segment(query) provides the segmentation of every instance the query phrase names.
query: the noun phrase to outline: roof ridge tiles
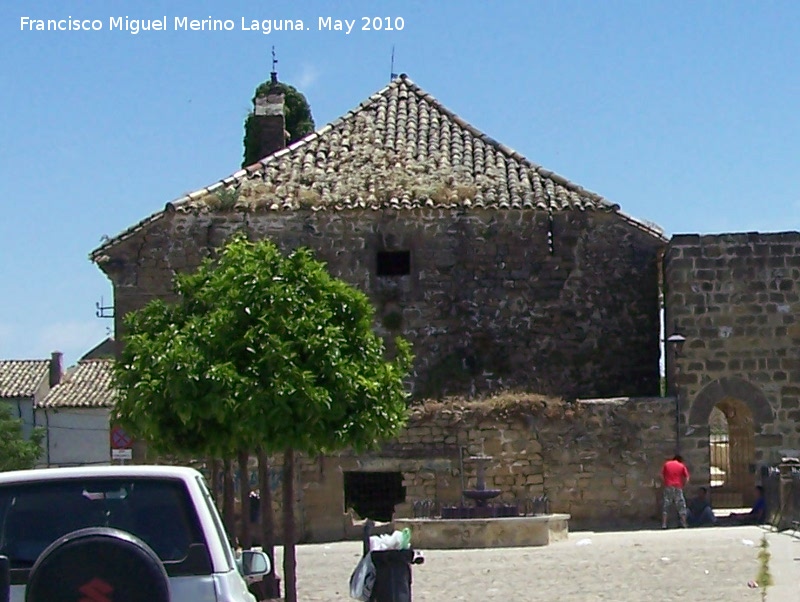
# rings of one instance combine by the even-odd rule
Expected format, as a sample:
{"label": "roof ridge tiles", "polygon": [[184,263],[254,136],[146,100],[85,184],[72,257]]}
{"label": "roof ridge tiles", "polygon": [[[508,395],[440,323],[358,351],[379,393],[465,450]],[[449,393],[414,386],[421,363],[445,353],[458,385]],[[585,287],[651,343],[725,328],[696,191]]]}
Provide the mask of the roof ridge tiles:
{"label": "roof ridge tiles", "polygon": [[[293,210],[299,206],[317,209],[355,208],[361,205],[373,208],[451,207],[515,208],[519,206],[554,211],[566,210],[619,212],[619,206],[556,173],[533,162],[517,151],[489,136],[448,108],[434,96],[420,87],[406,74],[401,74],[346,113],[284,148],[207,186],[183,195],[165,205],[164,210],[154,213],[103,244],[89,255],[93,261],[102,261],[107,248],[127,238],[167,213],[179,209],[186,212],[204,210],[202,198],[218,190],[239,186],[246,180],[260,178],[268,185],[285,187],[283,195],[259,204],[266,210]],[[422,197],[399,203],[391,202],[377,195],[377,201],[355,203],[337,198],[345,187],[353,197],[370,199],[371,189],[358,187],[363,157],[379,172],[385,170],[387,179],[403,170],[419,180],[422,189],[434,185],[429,174],[452,168],[456,183],[492,187],[496,193],[486,195],[487,189],[475,191],[484,199],[461,199],[457,202],[430,200],[431,189]],[[296,192],[306,186],[308,173],[322,175],[314,181],[319,202],[297,204]],[[653,227],[626,215],[624,219],[651,235]],[[341,173],[356,174],[342,186],[331,187]],[[313,160],[305,161],[305,149],[312,145]],[[293,164],[286,170],[278,169],[281,162],[288,159]],[[573,194],[560,195],[559,188]],[[424,102],[426,110],[417,110]],[[540,178],[540,184],[528,182]],[[244,204],[236,209],[247,210]]]}
{"label": "roof ridge tiles", "polygon": [[10,358],[12,359],[0,359],[0,363],[8,363],[12,362],[21,363],[49,363],[50,361],[49,359],[39,358],[32,358],[16,359]]}
{"label": "roof ridge tiles", "polygon": [[573,187],[579,191],[583,191],[599,199],[605,200],[601,195],[587,190],[564,177],[550,170],[546,170],[523,155],[500,142],[483,132],[447,107],[435,97],[418,86],[415,82],[405,75],[401,75],[395,82],[404,81],[418,93],[418,95],[430,101],[435,107],[478,138],[499,150],[509,157],[513,158],[538,171],[543,169],[547,177],[558,178],[564,186]]}

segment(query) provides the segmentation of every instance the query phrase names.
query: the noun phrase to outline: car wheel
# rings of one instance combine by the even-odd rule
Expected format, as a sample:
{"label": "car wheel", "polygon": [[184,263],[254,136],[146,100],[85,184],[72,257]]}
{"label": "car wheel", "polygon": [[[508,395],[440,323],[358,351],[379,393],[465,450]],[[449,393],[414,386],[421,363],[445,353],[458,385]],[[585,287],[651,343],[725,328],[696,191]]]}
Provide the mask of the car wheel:
{"label": "car wheel", "polygon": [[168,577],[161,561],[152,549],[140,539],[128,533],[116,529],[96,527],[84,529],[70,533],[54,542],[43,551],[31,570],[25,596],[26,602],[49,602],[57,600],[67,602],[170,602]]}

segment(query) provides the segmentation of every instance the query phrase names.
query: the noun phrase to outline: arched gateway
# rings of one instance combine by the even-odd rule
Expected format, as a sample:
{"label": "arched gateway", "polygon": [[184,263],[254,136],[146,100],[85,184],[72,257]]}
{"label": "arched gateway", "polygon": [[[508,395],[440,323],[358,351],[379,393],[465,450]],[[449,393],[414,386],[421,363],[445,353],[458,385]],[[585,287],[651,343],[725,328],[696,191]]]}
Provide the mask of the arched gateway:
{"label": "arched gateway", "polygon": [[737,378],[720,378],[706,385],[697,395],[690,410],[689,424],[699,426],[707,426],[709,434],[709,459],[711,491],[714,505],[719,508],[748,506],[752,503],[754,494],[756,453],[755,446],[755,433],[761,431],[762,424],[773,421],[772,409],[767,398],[759,388],[744,380]]}

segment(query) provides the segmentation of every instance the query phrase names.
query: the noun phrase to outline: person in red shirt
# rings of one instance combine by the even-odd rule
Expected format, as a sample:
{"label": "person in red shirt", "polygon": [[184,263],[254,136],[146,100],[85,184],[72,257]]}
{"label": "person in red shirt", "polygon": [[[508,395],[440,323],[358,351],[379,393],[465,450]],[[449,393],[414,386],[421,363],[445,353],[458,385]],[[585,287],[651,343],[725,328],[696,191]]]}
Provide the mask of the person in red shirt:
{"label": "person in red shirt", "polygon": [[687,508],[683,490],[690,478],[689,472],[680,455],[675,455],[672,459],[665,462],[662,468],[661,474],[663,485],[662,524],[662,529],[666,529],[667,525],[668,513],[671,506],[675,506],[680,518],[682,527],[687,528]]}

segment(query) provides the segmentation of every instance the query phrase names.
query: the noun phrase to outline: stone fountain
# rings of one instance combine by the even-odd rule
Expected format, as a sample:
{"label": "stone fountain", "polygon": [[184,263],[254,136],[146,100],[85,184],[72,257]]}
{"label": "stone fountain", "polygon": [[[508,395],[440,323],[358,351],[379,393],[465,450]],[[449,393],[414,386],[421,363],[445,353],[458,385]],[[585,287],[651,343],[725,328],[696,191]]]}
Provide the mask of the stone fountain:
{"label": "stone fountain", "polygon": [[540,546],[567,538],[569,514],[550,514],[547,496],[542,496],[526,501],[522,516],[519,504],[503,504],[490,502],[502,494],[501,489],[490,489],[486,487],[486,466],[494,459],[490,456],[479,454],[465,459],[476,465],[476,488],[462,490],[463,499],[461,505],[442,505],[440,517],[433,516],[437,504],[429,500],[421,500],[413,504],[414,518],[394,519],[395,529],[410,528],[415,549],[447,549]]}
{"label": "stone fountain", "polygon": [[475,463],[477,467],[476,488],[471,490],[463,490],[463,496],[474,501],[477,507],[486,507],[487,501],[499,496],[502,490],[496,489],[486,489],[485,482],[485,469],[487,464],[493,460],[492,456],[482,455],[469,457],[469,461]]}
{"label": "stone fountain", "polygon": [[468,461],[476,465],[476,487],[472,489],[466,489],[462,491],[462,497],[472,501],[473,505],[462,504],[457,506],[443,506],[441,512],[441,518],[446,519],[493,518],[519,516],[519,510],[518,505],[500,504],[490,504],[489,502],[503,493],[500,489],[487,489],[485,479],[486,466],[494,459],[490,456],[482,454],[469,457]]}

